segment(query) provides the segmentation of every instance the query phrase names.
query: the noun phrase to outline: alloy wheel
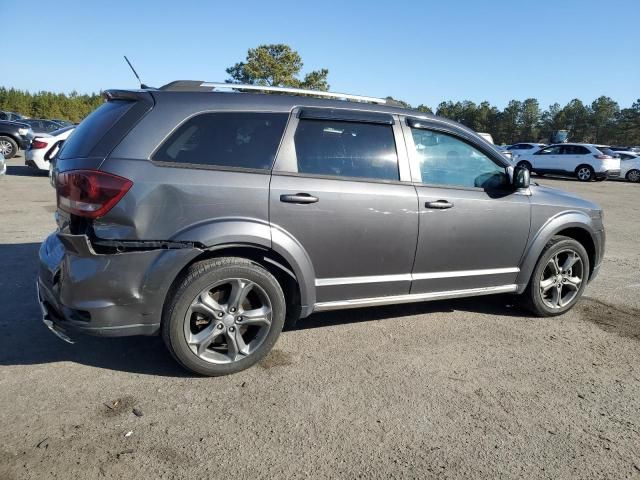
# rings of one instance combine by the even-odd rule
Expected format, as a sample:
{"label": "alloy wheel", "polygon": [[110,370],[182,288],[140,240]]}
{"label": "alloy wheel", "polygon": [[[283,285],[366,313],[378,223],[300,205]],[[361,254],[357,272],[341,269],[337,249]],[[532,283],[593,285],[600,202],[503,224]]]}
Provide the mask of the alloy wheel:
{"label": "alloy wheel", "polygon": [[541,298],[544,304],[551,309],[557,309],[562,308],[571,303],[577,296],[584,278],[584,265],[581,258],[575,250],[571,249],[565,249],[553,255],[549,260],[542,273],[539,285]]}
{"label": "alloy wheel", "polygon": [[629,171],[627,175],[627,179],[631,182],[640,182],[640,170],[634,170],[636,169]]}
{"label": "alloy wheel", "polygon": [[265,291],[258,284],[246,279],[235,278],[222,281],[204,289],[195,297],[186,313],[184,320],[184,334],[190,350],[201,359],[208,362],[219,364],[236,362],[252,354],[263,343],[269,332],[271,326],[272,312],[271,302]]}
{"label": "alloy wheel", "polygon": [[5,140],[0,140],[0,154],[1,154],[6,157],[10,156],[13,152],[13,146],[9,141]]}
{"label": "alloy wheel", "polygon": [[587,167],[583,167],[578,170],[578,171],[577,175],[580,180],[585,181],[590,180],[592,175],[591,170]]}

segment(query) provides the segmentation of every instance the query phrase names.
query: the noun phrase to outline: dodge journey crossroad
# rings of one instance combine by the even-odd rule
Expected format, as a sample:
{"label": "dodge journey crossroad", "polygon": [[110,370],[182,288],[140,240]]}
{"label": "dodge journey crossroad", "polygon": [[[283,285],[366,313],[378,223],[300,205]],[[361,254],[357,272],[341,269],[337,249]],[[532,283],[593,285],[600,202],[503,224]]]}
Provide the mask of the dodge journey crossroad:
{"label": "dodge journey crossroad", "polygon": [[558,316],[573,307],[600,268],[605,240],[601,209],[593,203],[558,190],[530,184],[528,169],[515,166],[476,133],[454,122],[368,97],[257,86],[178,81],[157,89],[106,91],[104,104],[83,121],[58,152],[52,174],[57,200],[57,230],[41,245],[38,292],[45,324],[60,337],[69,341],[81,333],[106,336],[161,335],[175,360],[194,373],[213,376],[238,372],[260,361],[274,346],[284,326],[320,311],[505,293],[516,294],[535,316]]}

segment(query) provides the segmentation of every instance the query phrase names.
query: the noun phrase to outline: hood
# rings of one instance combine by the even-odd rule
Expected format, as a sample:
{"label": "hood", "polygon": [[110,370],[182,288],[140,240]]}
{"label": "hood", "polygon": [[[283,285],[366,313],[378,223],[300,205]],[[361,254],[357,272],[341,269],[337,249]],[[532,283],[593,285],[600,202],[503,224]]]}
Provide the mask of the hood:
{"label": "hood", "polygon": [[594,202],[585,199],[577,195],[558,189],[550,187],[532,184],[530,188],[533,194],[533,201],[538,204],[555,205],[560,205],[565,207],[582,209],[585,210],[602,210],[600,206]]}

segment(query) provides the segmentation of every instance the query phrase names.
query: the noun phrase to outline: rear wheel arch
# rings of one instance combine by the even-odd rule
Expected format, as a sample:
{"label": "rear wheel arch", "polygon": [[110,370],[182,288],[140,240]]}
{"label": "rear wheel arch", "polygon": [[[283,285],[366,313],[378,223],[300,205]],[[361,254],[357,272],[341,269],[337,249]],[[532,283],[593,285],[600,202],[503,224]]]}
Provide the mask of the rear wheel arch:
{"label": "rear wheel arch", "polygon": [[581,181],[586,181],[577,176],[581,169],[586,168],[590,171],[591,175],[588,180],[593,180],[595,177],[595,170],[593,166],[585,163],[577,166],[574,172],[577,178]]}
{"label": "rear wheel arch", "polygon": [[520,160],[516,165],[525,168],[526,168],[531,171],[533,168],[532,162],[531,162],[527,160]]}
{"label": "rear wheel arch", "polygon": [[216,245],[204,250],[197,256],[191,259],[180,271],[173,280],[165,299],[171,298],[173,289],[187,273],[194,264],[207,260],[228,257],[244,258],[266,270],[276,278],[285,296],[287,311],[286,326],[293,327],[301,314],[302,295],[295,269],[286,259],[273,250],[257,244],[239,243]]}

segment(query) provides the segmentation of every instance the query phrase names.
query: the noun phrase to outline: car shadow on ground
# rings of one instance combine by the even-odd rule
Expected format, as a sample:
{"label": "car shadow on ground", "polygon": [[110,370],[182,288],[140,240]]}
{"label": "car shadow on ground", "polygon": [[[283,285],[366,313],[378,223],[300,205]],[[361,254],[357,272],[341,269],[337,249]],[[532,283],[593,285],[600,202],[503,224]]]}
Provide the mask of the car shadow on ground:
{"label": "car shadow on ground", "polygon": [[[171,357],[159,337],[100,338],[88,336],[76,336],[77,344],[67,344],[52,334],[41,321],[41,313],[36,297],[35,283],[37,272],[39,244],[35,243],[0,245],[0,366],[28,365],[61,362],[71,362],[113,370],[152,375],[174,377],[190,376]],[[368,308],[319,313],[300,321],[294,330],[301,330],[326,327],[343,324],[383,320],[438,312],[461,311],[478,312],[493,315],[524,315],[512,305],[513,296],[495,296],[447,301]]]}
{"label": "car shadow on ground", "polygon": [[12,176],[35,177],[48,177],[48,172],[44,171],[40,171],[30,167],[23,165],[7,165],[6,175]]}
{"label": "car shadow on ground", "polygon": [[319,328],[337,325],[382,320],[390,320],[398,318],[435,313],[448,313],[456,311],[479,313],[490,315],[509,316],[515,316],[519,317],[528,315],[515,302],[516,298],[511,295],[493,295],[487,296],[454,299],[364,308],[359,308],[316,313],[309,317],[298,321],[295,330],[301,330]]}

